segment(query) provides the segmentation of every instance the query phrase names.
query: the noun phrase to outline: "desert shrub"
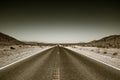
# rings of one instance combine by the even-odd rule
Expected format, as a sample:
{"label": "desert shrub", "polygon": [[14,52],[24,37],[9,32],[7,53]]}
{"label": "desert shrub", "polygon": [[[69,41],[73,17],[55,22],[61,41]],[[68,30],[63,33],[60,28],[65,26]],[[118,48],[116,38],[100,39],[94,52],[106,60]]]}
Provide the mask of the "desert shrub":
{"label": "desert shrub", "polygon": [[18,46],[21,47],[23,46]]}
{"label": "desert shrub", "polygon": [[6,49],[2,50],[5,51],[9,51]]}
{"label": "desert shrub", "polygon": [[76,48],[74,46],[71,48]]}
{"label": "desert shrub", "polygon": [[100,53],[100,51],[97,51],[97,53]]}
{"label": "desert shrub", "polygon": [[107,52],[103,52],[103,54],[107,54]]}
{"label": "desert shrub", "polygon": [[10,49],[16,49],[14,47],[10,47]]}
{"label": "desert shrub", "polygon": [[116,52],[112,54],[115,56],[119,54]]}
{"label": "desert shrub", "polygon": [[95,50],[90,50],[93,51]]}

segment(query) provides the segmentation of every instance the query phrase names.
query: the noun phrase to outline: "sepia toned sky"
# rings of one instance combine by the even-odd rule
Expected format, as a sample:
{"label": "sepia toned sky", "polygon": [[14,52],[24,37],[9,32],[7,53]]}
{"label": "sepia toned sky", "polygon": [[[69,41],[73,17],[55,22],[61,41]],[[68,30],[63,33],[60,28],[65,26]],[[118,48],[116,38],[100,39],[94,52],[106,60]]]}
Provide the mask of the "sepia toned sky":
{"label": "sepia toned sky", "polygon": [[0,32],[2,32],[12,36],[20,40],[29,41],[48,42],[53,42],[57,43],[64,42],[87,42],[92,40],[96,40],[106,36],[118,34],[120,34],[120,9],[119,4],[117,0],[96,0],[98,1],[92,0],[87,0],[79,2],[65,1],[47,1],[29,0],[18,0],[16,1],[5,1],[0,3]]}

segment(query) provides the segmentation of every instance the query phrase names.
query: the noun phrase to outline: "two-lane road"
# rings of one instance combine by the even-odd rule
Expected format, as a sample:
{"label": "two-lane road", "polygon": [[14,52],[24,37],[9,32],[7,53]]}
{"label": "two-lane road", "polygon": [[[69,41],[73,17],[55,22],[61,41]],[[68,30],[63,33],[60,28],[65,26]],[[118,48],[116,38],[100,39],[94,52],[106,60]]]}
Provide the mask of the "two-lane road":
{"label": "two-lane road", "polygon": [[120,71],[108,66],[101,63],[93,60],[77,53],[62,47],[54,47],[52,48],[47,50],[22,61],[12,65],[0,70],[0,80],[120,80]]}

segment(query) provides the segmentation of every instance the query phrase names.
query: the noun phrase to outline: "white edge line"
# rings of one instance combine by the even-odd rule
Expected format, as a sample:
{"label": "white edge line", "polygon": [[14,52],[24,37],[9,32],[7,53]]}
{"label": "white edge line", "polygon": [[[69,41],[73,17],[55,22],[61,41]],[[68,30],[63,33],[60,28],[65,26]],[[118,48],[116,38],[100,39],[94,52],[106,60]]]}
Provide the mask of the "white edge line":
{"label": "white edge line", "polygon": [[[2,67],[0,67],[0,70],[4,69],[12,65],[22,61],[30,57],[40,53],[50,48],[45,48],[45,49],[42,50],[36,53],[31,55],[18,60],[7,65]],[[53,47],[49,47],[51,48]]]}
{"label": "white edge line", "polygon": [[[116,69],[120,71],[120,68],[118,68],[114,66],[104,62],[96,59],[83,54],[81,54],[81,53],[74,50],[76,52],[80,54],[90,58],[96,61],[104,64],[115,69]],[[72,50],[73,49],[67,48],[68,49]]]}

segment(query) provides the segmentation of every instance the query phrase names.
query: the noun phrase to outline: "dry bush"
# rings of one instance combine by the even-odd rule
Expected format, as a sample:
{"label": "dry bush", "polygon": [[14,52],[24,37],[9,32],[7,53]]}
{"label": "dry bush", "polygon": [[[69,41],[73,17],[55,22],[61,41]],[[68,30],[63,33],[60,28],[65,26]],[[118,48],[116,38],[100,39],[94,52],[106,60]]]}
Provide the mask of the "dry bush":
{"label": "dry bush", "polygon": [[23,46],[18,46],[21,47]]}
{"label": "dry bush", "polygon": [[100,53],[100,51],[97,51],[97,53]]}
{"label": "dry bush", "polygon": [[93,51],[95,50],[90,50]]}
{"label": "dry bush", "polygon": [[16,48],[12,47],[10,47],[11,50],[12,48],[12,50]]}
{"label": "dry bush", "polygon": [[107,52],[103,52],[103,54],[107,54]]}
{"label": "dry bush", "polygon": [[115,56],[119,54],[116,52],[112,54]]}

